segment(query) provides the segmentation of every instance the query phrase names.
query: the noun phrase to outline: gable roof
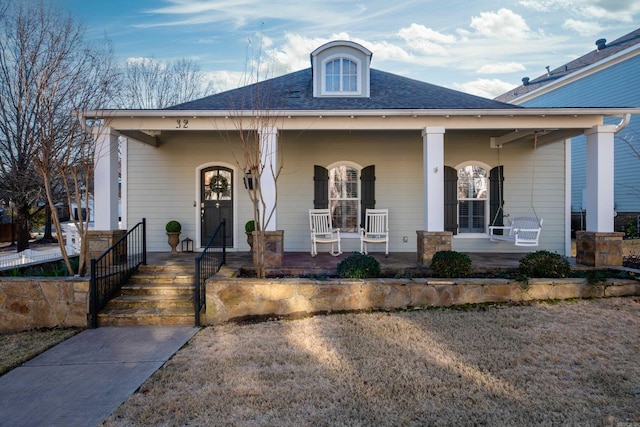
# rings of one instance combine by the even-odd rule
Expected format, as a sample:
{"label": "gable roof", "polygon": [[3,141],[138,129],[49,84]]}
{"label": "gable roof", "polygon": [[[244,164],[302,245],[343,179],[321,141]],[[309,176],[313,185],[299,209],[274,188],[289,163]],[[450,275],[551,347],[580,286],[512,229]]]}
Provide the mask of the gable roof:
{"label": "gable roof", "polygon": [[547,73],[525,83],[528,78],[523,78],[523,84],[495,98],[495,100],[503,102],[509,102],[524,95],[547,85],[561,78],[575,73],[587,67],[597,63],[627,49],[636,45],[640,44],[640,28],[607,44],[605,39],[599,39],[596,43],[598,48]]}
{"label": "gable roof", "polygon": [[304,110],[357,110],[456,109],[514,109],[522,107],[472,95],[378,70],[370,69],[371,89],[370,98],[354,97],[313,97],[312,72],[309,68],[250,85],[213,95],[167,108],[166,110],[221,110],[225,111],[256,110],[285,110],[289,111]]}

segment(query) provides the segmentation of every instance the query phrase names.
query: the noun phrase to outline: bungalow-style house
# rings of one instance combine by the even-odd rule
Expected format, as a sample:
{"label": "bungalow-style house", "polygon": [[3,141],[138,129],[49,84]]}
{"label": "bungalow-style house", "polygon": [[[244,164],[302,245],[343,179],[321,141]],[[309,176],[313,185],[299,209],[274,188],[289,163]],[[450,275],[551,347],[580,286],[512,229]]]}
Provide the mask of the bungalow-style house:
{"label": "bungalow-style house", "polygon": [[[165,223],[174,218],[182,223],[182,237],[193,238],[196,251],[204,246],[219,221],[225,217],[228,231],[227,250],[249,251],[244,234],[245,221],[253,218],[252,205],[242,180],[247,172],[238,164],[239,142],[236,120],[267,114],[278,117],[271,125],[257,130],[266,148],[262,154],[283,167],[276,188],[268,173],[259,184],[268,204],[278,203],[266,230],[284,230],[284,253],[310,251],[309,208],[331,208],[334,226],[340,228],[342,252],[360,251],[359,229],[365,208],[386,208],[389,212],[389,252],[417,252],[420,261],[429,261],[429,246],[467,252],[519,252],[543,249],[568,255],[570,251],[570,153],[567,138],[586,134],[592,190],[587,194],[588,229],[592,236],[609,236],[613,230],[613,139],[630,114],[640,113],[633,108],[526,108],[466,94],[370,68],[373,52],[352,41],[332,41],[310,52],[311,68],[161,110],[84,111],[84,119],[103,119],[106,129],[97,136],[100,153],[96,166],[95,193],[95,229],[107,232],[118,228],[118,197],[117,140],[122,136],[122,226],[147,218],[148,251],[168,251]],[[511,218],[527,216],[545,220],[537,248],[516,246],[510,241],[490,241],[489,226],[507,224]],[[615,118],[615,125],[604,125],[607,118]],[[223,188],[213,189],[212,183],[223,183]]]}
{"label": "bungalow-style house", "polygon": [[[640,28],[609,43],[606,39],[598,39],[593,50],[580,57],[547,72],[534,79],[523,78],[523,84],[499,96],[496,100],[529,107],[587,107],[640,106],[640,85],[636,84],[637,77],[640,73]],[[633,150],[640,150],[640,121],[632,120],[625,130],[617,134],[614,140],[614,191],[615,231],[633,230],[640,219],[640,152]],[[585,229],[585,203],[587,187],[586,140],[584,135],[578,135],[571,140],[571,207],[573,214],[573,230]],[[615,123],[615,119],[606,118],[604,123]]]}

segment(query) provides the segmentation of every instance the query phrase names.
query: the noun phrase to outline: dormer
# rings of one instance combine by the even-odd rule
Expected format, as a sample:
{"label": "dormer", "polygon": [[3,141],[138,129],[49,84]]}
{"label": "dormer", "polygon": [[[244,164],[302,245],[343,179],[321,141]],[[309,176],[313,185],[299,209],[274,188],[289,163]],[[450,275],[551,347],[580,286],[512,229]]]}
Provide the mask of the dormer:
{"label": "dormer", "polygon": [[368,98],[370,94],[370,64],[372,56],[372,52],[357,43],[349,41],[332,41],[321,46],[311,53],[311,63],[313,79],[313,97],[363,97]]}

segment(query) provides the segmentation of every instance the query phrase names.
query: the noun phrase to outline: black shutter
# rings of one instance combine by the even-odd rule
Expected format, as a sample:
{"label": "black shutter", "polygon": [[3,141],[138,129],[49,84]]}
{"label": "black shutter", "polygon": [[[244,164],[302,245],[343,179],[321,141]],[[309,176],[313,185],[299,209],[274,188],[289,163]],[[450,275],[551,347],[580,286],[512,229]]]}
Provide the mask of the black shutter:
{"label": "black shutter", "polygon": [[371,165],[362,169],[360,178],[361,180],[361,227],[365,227],[365,221],[366,209],[375,209],[375,165]]}
{"label": "black shutter", "polygon": [[457,171],[453,168],[445,165],[444,170],[444,230],[452,232],[455,235],[458,231],[458,224],[457,207],[458,203],[457,196]]}
{"label": "black shutter", "polygon": [[329,199],[328,182],[329,178],[327,169],[318,165],[314,165],[314,209],[329,209]]}
{"label": "black shutter", "polygon": [[[490,194],[490,225],[499,226],[504,226],[504,213],[502,209],[504,202],[504,181],[503,166],[501,165],[490,170],[490,174],[489,178],[490,182],[489,188]],[[493,234],[502,235],[502,230],[495,230]]]}

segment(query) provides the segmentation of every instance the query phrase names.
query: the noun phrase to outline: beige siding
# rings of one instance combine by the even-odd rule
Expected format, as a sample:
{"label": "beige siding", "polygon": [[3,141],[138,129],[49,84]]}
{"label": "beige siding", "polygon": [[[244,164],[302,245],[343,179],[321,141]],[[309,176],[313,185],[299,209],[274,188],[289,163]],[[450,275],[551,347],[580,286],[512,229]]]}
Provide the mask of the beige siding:
{"label": "beige siding", "polygon": [[[325,167],[337,162],[348,161],[363,167],[376,165],[376,207],[390,209],[390,250],[397,252],[416,252],[416,230],[420,230],[423,224],[422,137],[419,131],[357,131],[349,132],[313,131],[297,132],[279,132],[279,147],[283,168],[278,184],[278,199],[277,228],[285,230],[284,250],[307,252],[310,248],[308,209],[313,208],[313,166],[318,165]],[[234,239],[237,250],[248,251],[243,225],[251,216],[251,205],[231,150],[232,144],[214,134],[194,131],[169,134],[163,133],[159,148],[131,141],[128,145],[128,201],[126,214],[130,224],[147,217],[149,251],[169,251],[163,226],[169,219],[178,219],[183,225],[182,239],[189,237],[198,242],[199,218],[198,196],[199,168],[217,162],[235,169],[236,208]],[[477,161],[493,167],[503,163],[505,176],[504,195],[506,201],[505,212],[512,216],[531,216],[531,183],[534,178],[533,203],[538,216],[545,219],[540,248],[564,253],[564,147],[562,143],[552,144],[534,151],[531,143],[509,143],[499,150],[489,148],[488,133],[458,131],[445,133],[445,164],[454,167],[468,161]],[[459,251],[512,252],[523,250],[507,243],[490,243],[487,237],[474,239],[455,237],[452,248]],[[358,237],[343,239],[343,253],[360,250]]]}

